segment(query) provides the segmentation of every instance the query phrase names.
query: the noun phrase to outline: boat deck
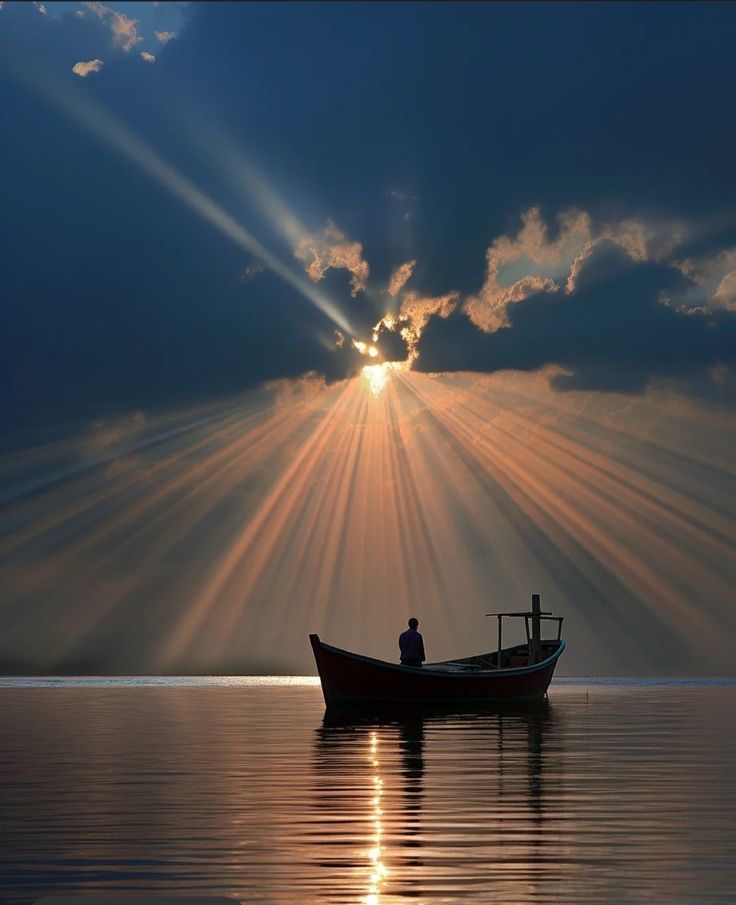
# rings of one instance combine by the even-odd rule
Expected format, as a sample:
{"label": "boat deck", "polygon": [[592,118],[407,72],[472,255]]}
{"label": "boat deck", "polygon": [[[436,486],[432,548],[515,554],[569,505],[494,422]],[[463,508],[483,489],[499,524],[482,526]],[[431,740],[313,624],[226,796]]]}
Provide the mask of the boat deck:
{"label": "boat deck", "polygon": [[[438,672],[455,673],[494,671],[498,670],[498,650],[483,654],[454,660],[425,663],[422,668]],[[510,648],[504,649],[501,653],[501,669],[525,667],[532,664],[528,645],[523,644]],[[542,642],[541,649],[541,656],[543,660],[558,648],[558,642]]]}

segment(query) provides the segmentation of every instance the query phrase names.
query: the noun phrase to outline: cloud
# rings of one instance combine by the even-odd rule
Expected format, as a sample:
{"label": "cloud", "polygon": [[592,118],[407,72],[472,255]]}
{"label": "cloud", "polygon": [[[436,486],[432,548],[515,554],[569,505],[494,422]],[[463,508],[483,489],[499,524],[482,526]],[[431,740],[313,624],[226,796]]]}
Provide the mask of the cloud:
{"label": "cloud", "polygon": [[328,221],[324,229],[317,233],[303,235],[298,241],[294,250],[295,257],[306,264],[305,271],[310,279],[315,282],[320,281],[330,268],[348,270],[351,275],[351,293],[353,297],[365,289],[370,270],[368,263],[362,257],[362,243],[350,241],[346,236],[332,221]]}
{"label": "cloud", "polygon": [[568,265],[591,239],[590,217],[586,213],[572,209],[558,215],[558,238],[552,242],[548,238],[548,230],[537,207],[533,207],[522,214],[522,227],[514,239],[504,235],[496,238],[486,252],[486,279],[478,294],[467,299],[463,308],[473,324],[485,332],[493,332],[509,325],[508,310],[510,306],[541,292],[554,292],[559,288],[552,277],[532,274],[519,275],[505,286],[502,280],[504,266],[515,276],[512,265],[523,261],[529,266],[559,270],[566,261]]}
{"label": "cloud", "polygon": [[170,31],[155,31],[154,34],[158,41],[163,44],[166,44],[174,38],[175,38],[175,33]]}
{"label": "cloud", "polygon": [[464,302],[464,311],[475,326],[488,334],[510,325],[507,310],[510,305],[523,301],[533,295],[544,292],[554,292],[558,288],[553,280],[535,276],[527,276],[520,279],[508,288],[499,286],[491,269],[493,265],[489,264],[487,280],[478,296],[471,296]]}
{"label": "cloud", "polygon": [[408,223],[411,219],[413,215],[415,205],[417,201],[417,196],[411,193],[394,189],[385,192],[386,197],[401,203],[403,210],[403,220]]}
{"label": "cloud", "polygon": [[438,296],[425,296],[413,290],[404,293],[399,316],[386,315],[375,325],[373,337],[374,342],[378,342],[383,359],[389,361],[405,361],[407,367],[411,367],[417,358],[419,341],[423,330],[432,317],[447,318],[455,311],[460,297],[458,292],[454,291]]}
{"label": "cloud", "polygon": [[416,292],[410,291],[404,294],[400,312],[400,319],[408,321],[416,334],[420,334],[432,316],[447,318],[455,311],[459,297],[459,293],[454,291],[438,296],[433,297],[423,296]]}
{"label": "cloud", "polygon": [[534,370],[554,363],[565,370],[551,380],[557,389],[585,389],[641,392],[656,378],[670,378],[698,385],[698,392],[723,392],[724,376],[736,369],[736,315],[730,311],[681,310],[661,302],[663,298],[678,298],[692,291],[696,284],[674,263],[635,259],[623,245],[611,238],[595,240],[577,260],[576,277],[570,290],[551,292],[543,289],[528,296],[522,304],[512,304],[507,313],[507,327],[488,332],[480,329],[463,313],[458,312],[443,321],[433,318],[423,329],[419,342],[416,368],[427,371],[461,371]]}
{"label": "cloud", "polygon": [[42,2],[38,2],[38,0],[34,0],[33,4],[38,11],[43,15],[47,15],[47,8]]}
{"label": "cloud", "polygon": [[404,201],[415,201],[417,200],[416,196],[410,193],[392,189],[386,192],[386,196],[395,200]]}
{"label": "cloud", "polygon": [[100,72],[104,64],[102,60],[98,59],[94,59],[86,62],[81,61],[74,64],[72,68],[72,72],[82,78],[86,78],[91,72]]}
{"label": "cloud", "polygon": [[680,268],[683,274],[692,279],[697,289],[684,298],[677,300],[682,308],[696,308],[700,310],[713,311],[721,309],[736,310],[736,247],[727,247],[715,253],[698,258],[689,257],[677,262],[676,266]]}
{"label": "cloud", "polygon": [[[202,235],[202,246],[193,243],[191,254],[180,251],[189,247],[193,230],[188,227],[188,211],[179,208],[162,192],[143,192],[135,198],[135,210],[146,212],[136,216],[137,227],[131,228],[129,240],[136,248],[156,250],[145,260],[146,295],[137,289],[136,274],[110,276],[108,260],[96,245],[98,265],[92,281],[85,273],[86,264],[69,236],[59,248],[56,268],[67,281],[58,288],[76,298],[74,283],[89,285],[89,292],[79,304],[79,320],[90,325],[90,338],[80,333],[77,320],[70,318],[67,332],[61,338],[54,318],[54,288],[47,288],[44,274],[38,274],[28,283],[29,262],[32,258],[32,250],[12,268],[14,304],[12,331],[6,330],[7,346],[24,349],[24,336],[36,330],[41,338],[34,346],[35,355],[4,355],[3,374],[13,396],[7,406],[19,424],[29,411],[35,417],[53,419],[56,413],[90,409],[101,413],[119,407],[142,407],[186,399],[193,394],[217,394],[238,390],[267,378],[290,375],[312,369],[324,374],[346,376],[351,371],[336,367],[342,363],[337,354],[325,352],[315,338],[332,332],[333,324],[323,322],[321,313],[298,307],[300,300],[294,292],[279,285],[270,275],[258,279],[256,285],[244,287],[236,279],[254,250],[248,247],[245,259],[239,241],[223,243],[220,235]],[[333,143],[339,135],[338,124],[329,118],[319,119],[320,129],[312,128],[311,119],[305,116],[299,135],[316,167],[308,169],[315,197],[322,193],[329,214],[344,232],[340,234],[343,244],[354,246],[363,243],[357,259],[374,268],[366,280],[366,298],[359,293],[354,303],[349,296],[352,272],[325,273],[331,258],[326,250],[313,275],[323,282],[310,282],[302,269],[316,260],[310,253],[302,265],[293,257],[292,268],[312,292],[320,293],[342,283],[344,287],[342,304],[353,328],[340,327],[349,349],[353,337],[370,341],[370,329],[389,307],[394,317],[404,314],[400,329],[411,329],[411,337],[422,329],[417,348],[421,354],[415,366],[435,370],[440,368],[492,370],[504,367],[536,368],[536,361],[564,360],[569,373],[584,373],[573,350],[563,346],[558,332],[563,328],[571,330],[583,346],[587,340],[577,321],[583,321],[594,312],[601,321],[608,316],[614,323],[620,315],[618,299],[610,297],[607,313],[593,302],[588,308],[582,304],[583,294],[575,281],[587,272],[606,283],[600,268],[590,266],[605,247],[601,237],[605,231],[596,218],[596,201],[581,183],[560,184],[549,196],[530,186],[544,206],[552,196],[567,198],[566,209],[576,197],[589,199],[576,205],[580,212],[561,227],[555,217],[556,209],[543,206],[524,234],[524,222],[512,222],[511,226],[496,225],[495,214],[483,201],[460,229],[452,228],[456,213],[472,206],[471,187],[453,184],[441,198],[451,213],[445,218],[427,217],[420,232],[408,236],[400,223],[405,198],[385,197],[385,169],[372,170],[364,185],[379,186],[380,221],[367,224],[365,233],[350,225],[341,211],[357,207],[361,197],[353,176],[346,190],[330,195],[335,183],[317,173],[328,166],[314,151],[324,144],[326,134]],[[105,102],[131,124],[137,134],[145,134],[153,147],[159,144],[178,159],[186,160],[193,183],[213,186],[213,191],[222,192],[215,200],[226,208],[233,206],[253,223],[253,231],[269,237],[277,232],[260,212],[255,199],[235,199],[235,180],[222,178],[222,169],[212,169],[212,162],[187,151],[157,118],[148,104],[140,104],[140,86],[131,92],[131,79],[139,79],[143,90],[161,91],[161,104],[175,104],[177,90],[189,95],[195,88],[196,58],[205,45],[200,43],[205,26],[226,37],[226,29],[202,5],[202,24],[183,32],[176,42],[176,53],[169,63],[176,71],[171,79],[156,66],[134,67],[111,80],[109,53],[105,66]],[[79,233],[97,214],[90,198],[98,199],[108,186],[128,185],[118,178],[118,167],[128,167],[122,157],[117,161],[110,155],[89,153],[89,134],[74,132],[80,121],[64,124],[46,114],[44,123],[39,111],[38,127],[32,135],[13,137],[13,146],[0,150],[7,175],[13,171],[13,158],[27,160],[22,176],[26,188],[10,209],[17,220],[19,213],[26,217],[25,235],[45,212],[56,218],[63,215],[69,199],[63,186],[73,185],[73,164],[65,160],[66,176],[47,177],[43,189],[33,197],[49,199],[29,207],[27,185],[38,176],[33,171],[32,138],[46,135],[52,122],[64,142],[75,148],[74,159],[94,158],[95,186],[79,197],[74,232]],[[62,70],[69,70],[68,60],[93,61],[100,53],[97,43],[83,49],[75,42],[87,35],[90,41],[111,40],[109,26],[85,6],[88,28],[82,28],[72,15],[41,24],[35,9],[28,3],[24,14],[34,35],[48,31],[46,56],[55,62],[59,53]],[[496,284],[509,295],[501,301],[508,327],[486,335],[471,322],[462,306],[471,291],[476,296],[486,277],[485,250],[505,232],[507,241],[496,243]],[[639,265],[660,252],[661,241],[657,229],[638,216],[629,222],[620,217],[609,229],[622,249],[626,245],[625,260]],[[706,286],[691,279],[662,283],[650,298],[655,305],[661,291],[678,300],[686,293],[694,293],[693,308],[710,299],[727,306],[729,283],[725,276],[736,268],[736,264],[717,278],[713,267]],[[256,103],[251,110],[253,129],[263,128],[260,165],[271,156],[278,161],[277,147],[288,133],[286,109],[274,136],[269,132],[268,117],[273,115],[274,103],[264,104],[263,111]],[[383,271],[377,289],[385,289],[393,267],[418,257],[412,276],[393,296],[370,293],[379,268]],[[221,91],[234,110],[240,101],[223,65],[207,90]],[[95,296],[114,298],[115,329],[95,320]],[[12,101],[20,110],[25,99],[17,96],[12,81],[3,80],[4,109]],[[32,320],[25,312],[34,310],[33,295],[43,299],[50,315]],[[248,128],[244,120],[241,128],[233,123],[233,142],[248,148]],[[380,344],[381,357],[388,358],[389,340],[400,339],[400,332],[383,331]],[[457,334],[467,329],[467,350],[460,348],[456,361],[451,360]],[[706,320],[697,310],[687,318],[696,332]],[[549,342],[537,341],[534,333],[543,322],[549,331]],[[167,172],[163,187],[170,192],[181,181]],[[20,18],[22,9],[4,9],[1,17],[5,34],[7,13]],[[517,211],[507,196],[498,201],[498,209]],[[440,299],[449,295],[436,311],[422,299]],[[433,345],[440,335],[446,340],[447,350],[433,350]],[[416,188],[422,199],[429,183],[421,179]],[[294,249],[301,236],[289,238],[287,256]],[[191,121],[181,125],[197,130],[197,118],[191,110]],[[679,204],[684,213],[688,208],[675,196],[669,199],[670,207]],[[309,230],[319,233],[325,219],[315,221]],[[544,320],[540,308],[549,305],[551,321]],[[606,367],[615,374],[617,357],[612,356]],[[15,193],[9,174],[4,192]],[[120,213],[132,206],[126,197],[121,202]],[[585,380],[593,381],[592,370],[585,364]],[[138,299],[136,307],[126,306],[125,297]],[[611,378],[601,371],[597,378],[602,385]],[[257,304],[242,304],[244,296],[259,300]],[[409,285],[421,291],[405,298]],[[45,375],[43,382],[33,379],[34,370]],[[160,55],[158,42],[145,47]],[[10,231],[20,246],[21,230]],[[75,261],[74,280],[70,276],[69,260]],[[452,208],[452,194],[456,189],[458,209]],[[218,299],[211,305],[201,304],[204,297]],[[462,286],[462,296],[446,292]],[[328,243],[331,248],[340,244],[333,235]],[[137,7],[122,6],[132,17]],[[497,257],[506,251],[506,260],[500,264]],[[626,216],[640,211],[630,206]],[[183,260],[179,269],[174,251]],[[233,62],[243,61],[237,54],[232,54]],[[0,40],[10,45],[9,37],[0,36]],[[136,369],[129,370],[129,361],[135,361]],[[388,308],[373,308],[382,301]],[[225,233],[231,240],[235,235],[233,230]],[[220,258],[214,250],[223,245]],[[288,330],[288,342],[284,341],[283,332]],[[260,304],[261,292],[268,302]],[[703,257],[700,244],[696,256]],[[677,324],[687,319],[678,315]],[[135,314],[142,324],[133,323]],[[144,32],[153,37],[153,28]],[[361,163],[371,163],[370,155]],[[594,297],[590,287],[586,297]],[[107,7],[115,0],[104,0]],[[212,172],[219,174],[213,183]],[[494,342],[484,345],[489,336]],[[623,197],[620,205],[630,203]],[[54,17],[49,3],[49,17]],[[94,126],[95,116],[88,117]],[[299,178],[291,173],[290,180]]]}
{"label": "cloud", "polygon": [[392,297],[396,297],[410,278],[413,272],[414,267],[416,264],[416,260],[410,260],[396,268],[389,279],[387,290]]}
{"label": "cloud", "polygon": [[128,52],[137,44],[143,41],[142,37],[138,35],[136,27],[140,20],[130,18],[126,15],[102,4],[96,0],[90,0],[90,2],[85,2],[84,5],[110,27],[113,34],[113,40],[115,45]]}
{"label": "cloud", "polygon": [[275,398],[277,412],[295,405],[301,406],[308,410],[318,409],[323,400],[326,383],[323,375],[310,371],[296,379],[278,379],[264,383],[263,389],[272,394]]}
{"label": "cloud", "polygon": [[90,453],[99,453],[122,442],[136,437],[146,425],[146,414],[139,411],[114,419],[106,419],[93,422],[90,430],[85,440],[85,445]]}
{"label": "cloud", "polygon": [[246,265],[241,272],[239,278],[242,283],[250,282],[252,280],[267,269],[263,263],[257,260],[253,260]]}
{"label": "cloud", "polygon": [[717,287],[712,299],[717,305],[727,310],[736,311],[736,269],[725,275]]}
{"label": "cloud", "polygon": [[156,59],[155,55],[149,52],[143,51],[140,53],[140,57],[146,62],[151,63],[155,63]]}
{"label": "cloud", "polygon": [[586,212],[572,208],[559,214],[556,219],[556,238],[550,240],[548,228],[538,207],[532,207],[522,214],[522,227],[514,238],[503,234],[494,240],[486,253],[486,279],[479,292],[467,298],[464,304],[464,311],[477,328],[490,333],[510,325],[509,307],[540,293],[555,293],[562,289],[568,293],[574,291],[578,272],[583,263],[601,242],[614,242],[634,261],[659,260],[667,257],[685,239],[687,232],[680,223],[648,224],[641,220],[629,219],[594,229],[591,216]]}

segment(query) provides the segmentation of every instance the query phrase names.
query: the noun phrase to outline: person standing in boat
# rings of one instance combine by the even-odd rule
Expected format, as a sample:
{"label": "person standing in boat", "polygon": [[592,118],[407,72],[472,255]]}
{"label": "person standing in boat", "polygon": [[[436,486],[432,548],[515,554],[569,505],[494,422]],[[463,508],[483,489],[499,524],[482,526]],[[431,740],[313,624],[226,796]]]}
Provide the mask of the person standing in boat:
{"label": "person standing in boat", "polygon": [[426,659],[422,635],[417,631],[419,623],[417,619],[412,617],[408,621],[409,628],[399,636],[399,646],[401,655],[400,660],[401,664],[406,666],[421,667],[424,660]]}

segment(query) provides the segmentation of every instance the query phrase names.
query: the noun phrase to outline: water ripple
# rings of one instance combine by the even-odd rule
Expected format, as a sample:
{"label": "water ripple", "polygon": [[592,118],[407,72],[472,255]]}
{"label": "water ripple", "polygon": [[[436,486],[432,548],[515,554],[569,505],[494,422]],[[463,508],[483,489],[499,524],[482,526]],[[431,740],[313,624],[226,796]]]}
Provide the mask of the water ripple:
{"label": "water ripple", "polygon": [[733,680],[692,683],[556,682],[548,705],[532,712],[345,720],[324,714],[319,688],[301,681],[221,680],[61,681],[53,687],[29,686],[29,680],[0,688],[0,893],[6,902],[29,902],[42,895],[141,892],[232,895],[246,903],[313,902],[386,904],[396,902],[610,903],[736,903],[736,788],[732,777],[736,719],[736,687]]}

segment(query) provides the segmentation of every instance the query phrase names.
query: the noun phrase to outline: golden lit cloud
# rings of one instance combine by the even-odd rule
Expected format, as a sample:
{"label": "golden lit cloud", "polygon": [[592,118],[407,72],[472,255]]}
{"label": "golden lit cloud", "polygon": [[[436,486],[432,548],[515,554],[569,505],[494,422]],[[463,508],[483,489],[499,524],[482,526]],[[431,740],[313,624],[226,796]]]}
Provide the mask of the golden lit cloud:
{"label": "golden lit cloud", "polygon": [[423,296],[413,290],[403,294],[399,318],[400,330],[409,350],[409,358],[413,361],[418,353],[417,345],[422,331],[432,316],[447,318],[453,313],[457,306],[460,293],[453,291],[440,296],[432,297]]}
{"label": "golden lit cloud", "polygon": [[142,37],[138,35],[136,27],[140,21],[130,18],[125,14],[104,5],[96,0],[90,0],[90,2],[85,2],[84,6],[97,16],[100,20],[106,23],[112,32],[115,45],[128,52],[137,44],[143,41]]}
{"label": "golden lit cloud", "polygon": [[416,260],[410,260],[396,268],[390,277],[387,289],[389,295],[396,297],[410,278],[416,264]]}
{"label": "golden lit cloud", "polygon": [[362,243],[350,241],[345,235],[332,221],[328,221],[324,229],[317,233],[300,235],[294,250],[295,257],[306,264],[305,270],[310,279],[316,282],[322,279],[330,268],[345,269],[351,274],[351,294],[355,296],[365,289],[370,270],[368,263],[362,258]]}
{"label": "golden lit cloud", "polygon": [[594,229],[589,213],[572,208],[557,215],[557,236],[550,241],[548,228],[536,206],[522,214],[522,227],[515,237],[503,236],[496,238],[486,252],[486,277],[480,292],[465,299],[463,309],[475,326],[488,333],[510,326],[508,308],[536,294],[556,292],[562,288],[568,293],[575,291],[579,270],[600,243],[607,240],[618,244],[634,261],[663,260],[687,237],[687,229],[679,222],[646,223],[632,218]]}
{"label": "golden lit cloud", "polygon": [[86,62],[81,61],[74,64],[72,68],[72,72],[82,78],[86,78],[91,72],[100,72],[104,64],[102,60],[98,59],[94,59]]}

